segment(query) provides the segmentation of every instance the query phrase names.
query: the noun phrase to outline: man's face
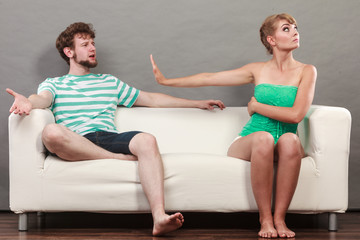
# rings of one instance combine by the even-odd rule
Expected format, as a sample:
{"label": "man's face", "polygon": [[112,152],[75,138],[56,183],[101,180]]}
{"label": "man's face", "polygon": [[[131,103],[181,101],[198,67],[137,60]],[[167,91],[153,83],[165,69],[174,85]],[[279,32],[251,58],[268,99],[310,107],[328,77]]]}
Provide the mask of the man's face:
{"label": "man's face", "polygon": [[89,68],[93,68],[97,66],[96,52],[95,43],[93,39],[88,35],[84,35],[78,34],[75,36],[74,43],[74,53],[73,57],[75,62],[85,67]]}

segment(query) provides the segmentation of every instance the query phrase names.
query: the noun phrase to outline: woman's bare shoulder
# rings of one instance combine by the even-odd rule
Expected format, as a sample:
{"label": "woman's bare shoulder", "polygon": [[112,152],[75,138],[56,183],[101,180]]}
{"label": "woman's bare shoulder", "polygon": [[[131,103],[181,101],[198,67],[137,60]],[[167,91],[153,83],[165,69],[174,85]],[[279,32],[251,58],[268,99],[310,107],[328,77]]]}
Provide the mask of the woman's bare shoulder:
{"label": "woman's bare shoulder", "polygon": [[302,68],[301,77],[301,82],[305,82],[313,84],[315,84],[317,76],[317,70],[315,66],[310,64],[304,64]]}
{"label": "woman's bare shoulder", "polygon": [[303,77],[305,75],[312,75],[316,76],[317,74],[317,70],[315,66],[310,64],[304,64],[302,69],[302,73]]}

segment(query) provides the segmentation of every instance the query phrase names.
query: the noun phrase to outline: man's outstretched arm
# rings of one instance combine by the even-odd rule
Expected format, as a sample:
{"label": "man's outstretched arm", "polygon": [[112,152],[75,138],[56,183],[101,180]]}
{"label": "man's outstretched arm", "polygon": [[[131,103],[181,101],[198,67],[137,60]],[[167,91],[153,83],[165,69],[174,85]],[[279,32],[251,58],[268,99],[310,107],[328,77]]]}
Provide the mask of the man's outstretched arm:
{"label": "man's outstretched arm", "polygon": [[52,96],[51,92],[47,91],[48,90],[43,91],[39,94],[34,94],[30,96],[27,98],[24,96],[16,92],[11,89],[7,88],[6,90],[8,93],[14,97],[14,101],[9,111],[12,113],[21,115],[24,114],[28,115],[32,109],[41,108],[46,108],[50,106],[52,102]]}
{"label": "man's outstretched arm", "polygon": [[141,91],[134,105],[137,106],[155,107],[164,108],[168,107],[169,108],[196,108],[212,110],[216,106],[222,109],[226,108],[223,102],[219,100],[192,100],[174,97],[172,96],[160,93],[156,93]]}

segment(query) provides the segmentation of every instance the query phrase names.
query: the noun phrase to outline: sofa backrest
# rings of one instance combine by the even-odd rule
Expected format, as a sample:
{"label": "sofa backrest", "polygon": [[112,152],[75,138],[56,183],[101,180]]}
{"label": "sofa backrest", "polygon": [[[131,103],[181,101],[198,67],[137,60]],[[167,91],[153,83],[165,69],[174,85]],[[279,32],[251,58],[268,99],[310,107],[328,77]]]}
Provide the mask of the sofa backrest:
{"label": "sofa backrest", "polygon": [[115,124],[120,132],[136,130],[153,134],[157,139],[159,147],[161,153],[197,153],[226,154],[229,146],[249,119],[249,116],[246,107],[228,107],[224,110],[216,109],[211,111],[191,108],[154,108],[136,107],[130,108],[118,107],[115,118]]}

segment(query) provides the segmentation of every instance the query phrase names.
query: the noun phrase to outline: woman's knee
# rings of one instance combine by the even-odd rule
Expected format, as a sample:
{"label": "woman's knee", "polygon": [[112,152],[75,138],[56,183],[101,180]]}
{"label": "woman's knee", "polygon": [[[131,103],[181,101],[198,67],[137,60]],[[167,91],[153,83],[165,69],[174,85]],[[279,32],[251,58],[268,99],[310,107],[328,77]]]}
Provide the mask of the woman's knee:
{"label": "woman's knee", "polygon": [[254,141],[253,146],[253,151],[255,151],[259,154],[267,155],[269,154],[273,154],[274,152],[274,138],[270,133],[266,132],[256,132],[253,140]]}
{"label": "woman's knee", "polygon": [[285,155],[288,157],[302,157],[303,153],[303,150],[300,139],[299,138],[296,134],[290,133],[284,133],[279,139],[276,146],[279,154]]}
{"label": "woman's knee", "polygon": [[265,144],[267,146],[273,146],[274,144],[274,137],[268,132],[260,131],[262,132],[256,132],[256,137],[254,138],[257,142],[258,143]]}

